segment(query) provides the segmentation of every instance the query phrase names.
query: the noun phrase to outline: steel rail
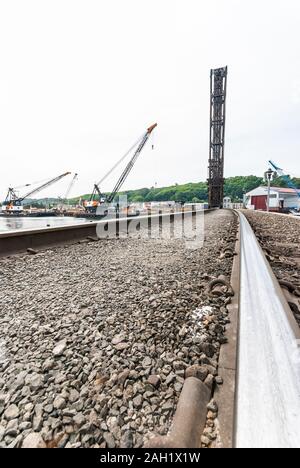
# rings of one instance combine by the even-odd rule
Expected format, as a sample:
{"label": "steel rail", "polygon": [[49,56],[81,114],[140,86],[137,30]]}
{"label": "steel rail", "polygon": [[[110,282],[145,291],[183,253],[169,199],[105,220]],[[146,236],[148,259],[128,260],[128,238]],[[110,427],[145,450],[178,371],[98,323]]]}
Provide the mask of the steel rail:
{"label": "steel rail", "polygon": [[236,448],[300,448],[300,351],[299,328],[295,326],[292,315],[282,291],[245,216],[240,213],[241,239],[241,279],[239,325],[239,336],[236,411],[235,444]]}
{"label": "steel rail", "polygon": [[202,213],[206,214],[214,210],[207,209],[202,211],[202,210],[168,213],[150,214],[133,217],[125,217],[97,220],[79,224],[42,228],[17,230],[11,231],[5,231],[0,233],[0,257],[7,256],[21,252],[25,252],[29,248],[46,248],[57,245],[62,245],[86,239],[88,237],[97,237],[96,231],[97,225],[101,225],[116,224],[116,231],[128,229],[128,226],[136,224],[140,221],[144,221],[148,220],[151,225],[159,224],[165,218],[169,218],[171,223],[176,219],[182,219],[183,216],[195,215],[197,213]]}

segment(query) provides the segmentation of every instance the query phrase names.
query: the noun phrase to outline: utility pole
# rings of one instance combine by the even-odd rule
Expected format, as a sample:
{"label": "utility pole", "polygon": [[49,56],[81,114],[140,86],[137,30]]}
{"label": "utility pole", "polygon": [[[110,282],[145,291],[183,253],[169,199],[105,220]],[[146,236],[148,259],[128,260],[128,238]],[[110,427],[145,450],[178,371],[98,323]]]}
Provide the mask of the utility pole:
{"label": "utility pole", "polygon": [[209,157],[208,193],[209,208],[222,208],[223,204],[224,188],[224,155],[225,133],[225,120],[226,100],[227,78],[227,66],[225,67],[211,70],[210,77],[210,134]]}
{"label": "utility pole", "polygon": [[265,173],[265,179],[267,180],[268,186],[267,203],[267,212],[271,211],[270,210],[270,196],[271,182],[273,178],[274,171],[273,170],[269,168]]}

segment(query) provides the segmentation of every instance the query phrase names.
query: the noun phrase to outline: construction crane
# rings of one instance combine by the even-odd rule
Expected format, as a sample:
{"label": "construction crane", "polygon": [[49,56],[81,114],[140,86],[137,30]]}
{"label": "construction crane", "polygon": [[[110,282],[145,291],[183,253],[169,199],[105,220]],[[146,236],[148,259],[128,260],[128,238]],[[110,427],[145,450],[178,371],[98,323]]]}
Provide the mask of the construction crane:
{"label": "construction crane", "polygon": [[64,197],[58,197],[59,202],[57,205],[57,210],[59,211],[63,211],[67,208],[68,202],[68,198],[71,191],[78,177],[78,175],[79,174],[75,173],[71,181],[68,186],[65,194]]}
{"label": "construction crane", "polygon": [[[278,167],[273,161],[269,160],[269,163],[275,171],[275,174],[272,175],[276,177],[277,176],[282,177],[286,183],[288,187],[294,190],[296,195],[300,198],[300,191],[292,181],[288,175],[284,172],[282,168]],[[296,216],[300,216],[299,208],[294,208],[290,210],[290,213]]]}
{"label": "construction crane", "polygon": [[[23,212],[22,202],[26,199],[48,187],[62,179],[64,177],[70,174],[70,172],[67,172],[49,180],[36,188],[31,190],[24,195],[20,197],[16,191],[19,187],[12,188],[11,186],[9,189],[4,203],[2,207],[2,211],[9,213]],[[29,186],[32,184],[27,184],[24,186]]]}
{"label": "construction crane", "polygon": [[290,178],[283,170],[284,169],[279,168],[273,161],[269,160],[269,163],[273,168],[279,177],[282,177],[285,181],[289,188],[292,188],[298,196],[300,199],[300,192]]}
{"label": "construction crane", "polygon": [[66,203],[68,202],[68,198],[71,191],[78,177],[78,175],[79,174],[75,173],[68,187],[64,197],[64,202]]}
{"label": "construction crane", "polygon": [[[122,157],[109,171],[98,183],[94,184],[94,188],[89,200],[84,202],[84,207],[87,212],[92,213],[96,213],[97,209],[100,205],[104,203],[108,204],[112,202],[123,184],[128,176],[141,152],[148,140],[151,134],[158,124],[156,122],[154,125],[150,126],[147,130],[131,147]],[[124,170],[120,176],[111,193],[107,196],[103,195],[100,189],[100,185],[113,171],[128,155],[136,146],[137,148],[132,157],[126,166]],[[96,198],[98,195],[98,201]]]}

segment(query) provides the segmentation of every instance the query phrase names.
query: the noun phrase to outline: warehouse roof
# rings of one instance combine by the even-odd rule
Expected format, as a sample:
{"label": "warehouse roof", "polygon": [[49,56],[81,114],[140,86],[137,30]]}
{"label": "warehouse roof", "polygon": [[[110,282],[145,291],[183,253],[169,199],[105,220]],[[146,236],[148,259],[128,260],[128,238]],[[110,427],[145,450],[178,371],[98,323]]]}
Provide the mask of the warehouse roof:
{"label": "warehouse roof", "polygon": [[293,194],[297,192],[300,193],[300,190],[298,189],[289,188],[279,187],[271,187],[271,190],[276,191],[280,193],[289,193]]}
{"label": "warehouse roof", "polygon": [[[289,188],[279,187],[270,187],[271,192],[275,192],[282,194],[289,194],[294,195],[299,194],[300,196],[300,190],[298,189]],[[255,195],[255,194],[259,195],[263,195],[267,194],[268,188],[267,186],[260,186],[256,188],[247,193],[247,195]]]}

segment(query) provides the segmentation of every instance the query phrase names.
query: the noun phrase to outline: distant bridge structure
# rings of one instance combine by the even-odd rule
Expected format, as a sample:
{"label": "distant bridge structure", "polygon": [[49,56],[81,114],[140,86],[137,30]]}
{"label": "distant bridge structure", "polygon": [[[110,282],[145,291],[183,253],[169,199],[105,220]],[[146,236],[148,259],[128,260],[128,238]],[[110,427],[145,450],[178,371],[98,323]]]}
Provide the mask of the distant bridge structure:
{"label": "distant bridge structure", "polygon": [[212,69],[210,75],[210,134],[208,184],[208,199],[210,208],[222,208],[223,204],[224,190],[224,155],[225,133],[226,90],[227,88],[227,66],[222,68]]}

